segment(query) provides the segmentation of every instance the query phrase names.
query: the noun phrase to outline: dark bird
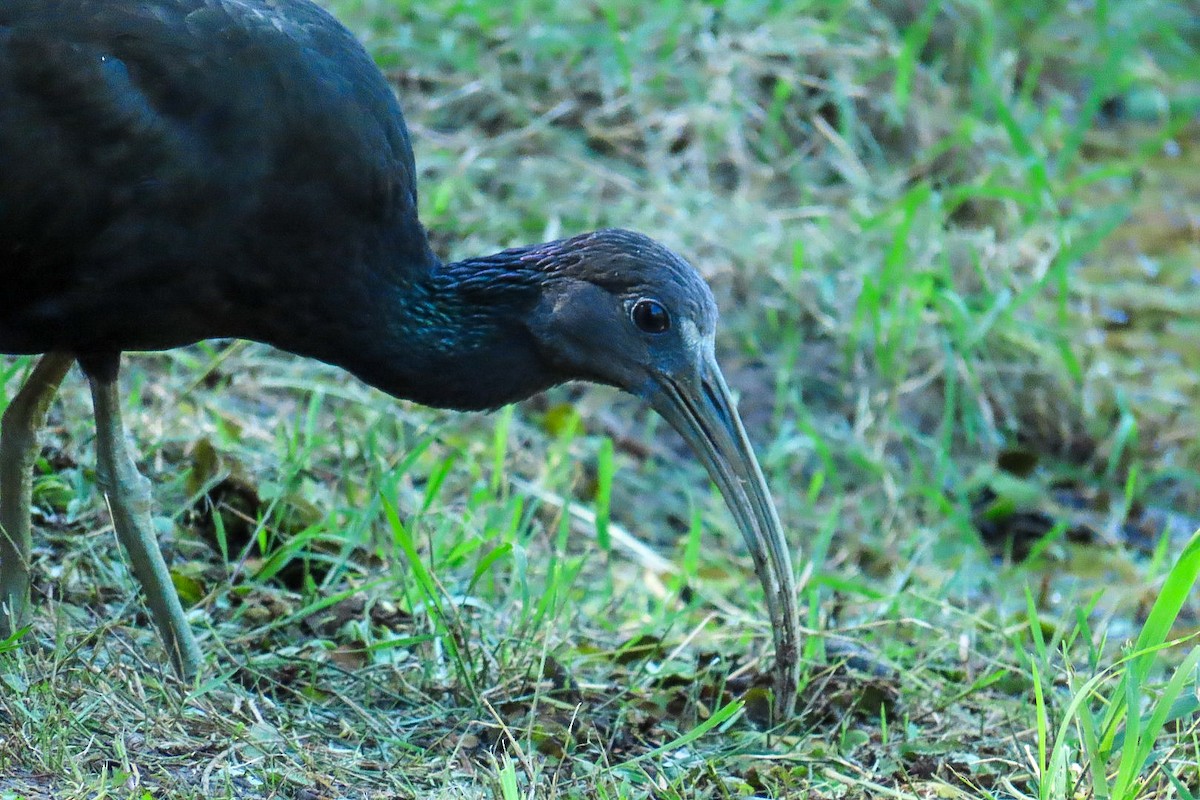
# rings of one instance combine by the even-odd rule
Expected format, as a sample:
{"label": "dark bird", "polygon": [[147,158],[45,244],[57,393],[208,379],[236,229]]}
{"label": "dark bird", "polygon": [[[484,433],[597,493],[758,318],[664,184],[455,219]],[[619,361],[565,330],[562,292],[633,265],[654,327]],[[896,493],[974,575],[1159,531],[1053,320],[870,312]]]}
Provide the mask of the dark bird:
{"label": "dark bird", "polygon": [[0,0],[0,354],[45,354],[4,412],[0,434],[0,638],[25,623],[30,597],[30,485],[37,430],[70,363],[78,361],[91,386],[97,429],[98,481],[167,650],[180,675],[194,676],[202,660],[149,523],[149,483],[136,469],[120,416],[117,380],[121,352],[166,349],[217,337],[246,338],[342,367],[375,388],[422,404],[461,410],[491,409],[573,379],[609,384],[645,398],[691,444],[722,492],[749,547],[774,626],[778,707],[791,708],[798,676],[798,627],[793,570],[777,514],[713,352],[717,311],[711,292],[691,264],[653,240],[625,230],[603,230],[452,263],[439,261],[419,220],[413,151],[397,98],[365,50],[341,24],[309,0]]}

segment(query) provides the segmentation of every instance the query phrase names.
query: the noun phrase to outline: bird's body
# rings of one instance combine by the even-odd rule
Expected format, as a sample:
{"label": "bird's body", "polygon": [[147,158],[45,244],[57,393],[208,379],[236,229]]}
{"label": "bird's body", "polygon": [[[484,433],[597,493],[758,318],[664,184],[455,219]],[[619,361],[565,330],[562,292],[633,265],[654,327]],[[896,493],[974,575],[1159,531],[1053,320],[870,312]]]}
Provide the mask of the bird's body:
{"label": "bird's body", "polygon": [[[284,2],[270,15],[262,4],[181,0],[129,3],[22,0],[0,3],[0,197],[6,200],[0,226],[0,352],[105,352],[167,348],[215,337],[249,338],[343,365],[396,395],[424,395],[422,381],[440,372],[426,355],[457,344],[456,317],[438,314],[436,306],[453,304],[418,219],[413,153],[397,100],[359,44],[322,10],[306,2]],[[373,353],[380,342],[393,337],[410,343],[409,353]],[[472,407],[471,399],[447,397],[442,404]]]}
{"label": "bird's body", "polygon": [[[92,379],[99,418],[122,351],[169,348],[215,337],[247,338],[340,366],[398,398],[462,410],[496,407],[573,378],[612,384],[649,398],[705,455],[744,530],[782,548],[777,521],[711,354],[717,312],[709,291],[692,266],[649,238],[626,231],[602,231],[448,264],[435,257],[418,217],[416,175],[410,139],[397,99],[361,45],[332,16],[306,0],[0,0],[0,354],[55,353],[78,359]],[[65,369],[60,357],[39,388],[5,418],[10,460],[30,448],[26,435]],[[778,607],[794,618],[790,565],[777,564],[768,591],[780,649]],[[20,513],[9,477],[6,518],[10,528]],[[20,606],[19,587],[4,591]]]}

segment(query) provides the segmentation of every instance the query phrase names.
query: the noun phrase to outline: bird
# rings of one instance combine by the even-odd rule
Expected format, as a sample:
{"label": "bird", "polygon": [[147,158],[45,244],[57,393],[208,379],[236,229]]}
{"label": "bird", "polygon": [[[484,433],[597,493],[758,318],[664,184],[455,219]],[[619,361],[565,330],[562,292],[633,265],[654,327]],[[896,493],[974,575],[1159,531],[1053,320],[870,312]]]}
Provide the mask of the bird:
{"label": "bird", "polygon": [[398,96],[361,44],[335,17],[309,0],[0,0],[0,354],[41,356],[0,419],[0,639],[22,628],[30,614],[31,475],[39,430],[59,385],[75,362],[88,380],[95,416],[98,485],[173,667],[184,680],[196,677],[203,660],[152,529],[150,483],[138,470],[121,416],[119,374],[123,352],[171,349],[214,338],[247,339],[339,367],[388,395],[428,406],[467,411],[492,410],[571,380],[607,384],[643,398],[683,436],[716,483],[743,535],[764,591],[775,643],[775,708],[793,708],[799,672],[796,586],[788,543],[764,477],[714,353],[718,311],[711,290],[693,265],[649,236],[623,229],[604,229],[457,261],[439,259],[420,220],[413,148]]}

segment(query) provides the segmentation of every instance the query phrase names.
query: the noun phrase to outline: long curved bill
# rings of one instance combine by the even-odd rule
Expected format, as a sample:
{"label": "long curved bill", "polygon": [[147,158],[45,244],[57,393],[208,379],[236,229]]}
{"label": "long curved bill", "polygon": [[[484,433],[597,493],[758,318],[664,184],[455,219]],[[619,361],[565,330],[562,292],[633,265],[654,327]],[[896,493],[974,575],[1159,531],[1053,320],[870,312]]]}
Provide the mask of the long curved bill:
{"label": "long curved bill", "polygon": [[773,630],[775,649],[776,717],[781,721],[791,716],[799,677],[799,629],[795,580],[788,547],[764,478],[728,388],[712,353],[704,355],[696,375],[685,380],[664,376],[659,379],[659,390],[651,400],[653,406],[685,439],[701,459],[712,478],[719,488],[743,535],[765,594]]}

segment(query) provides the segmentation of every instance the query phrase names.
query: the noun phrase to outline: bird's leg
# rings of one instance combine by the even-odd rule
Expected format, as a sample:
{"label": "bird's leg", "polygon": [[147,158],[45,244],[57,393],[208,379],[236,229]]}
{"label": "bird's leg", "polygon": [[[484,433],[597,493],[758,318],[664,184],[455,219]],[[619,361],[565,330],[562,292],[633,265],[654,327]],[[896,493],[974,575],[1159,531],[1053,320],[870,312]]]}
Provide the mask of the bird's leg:
{"label": "bird's leg", "polygon": [[72,361],[70,355],[51,353],[40,360],[28,379],[7,407],[0,422],[0,638],[6,638],[23,625],[27,616],[30,599],[30,556],[31,550],[30,517],[33,463],[38,453],[37,432],[43,423],[50,403]]}
{"label": "bird's leg", "polygon": [[201,654],[183,610],[152,528],[150,513],[151,497],[149,481],[137,469],[127,444],[121,416],[117,382],[119,355],[100,359],[93,357],[79,359],[90,382],[97,428],[97,476],[108,505],[117,537],[127,551],[133,571],[142,586],[147,604],[176,671],[183,678],[189,680],[198,672]]}

